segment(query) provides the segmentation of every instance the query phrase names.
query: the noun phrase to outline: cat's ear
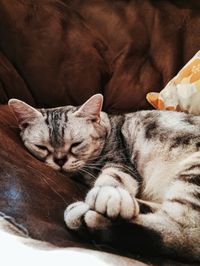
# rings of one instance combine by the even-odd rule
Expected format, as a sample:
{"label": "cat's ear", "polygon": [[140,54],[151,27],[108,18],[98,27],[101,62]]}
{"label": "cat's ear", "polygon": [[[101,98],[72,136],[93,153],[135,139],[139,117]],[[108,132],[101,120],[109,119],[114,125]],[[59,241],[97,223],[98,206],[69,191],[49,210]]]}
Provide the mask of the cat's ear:
{"label": "cat's ear", "polygon": [[29,124],[30,123],[39,118],[43,116],[42,115],[39,111],[22,101],[17,99],[10,99],[8,103],[9,107],[14,114],[15,118],[16,118],[20,128],[22,129],[26,128]]}
{"label": "cat's ear", "polygon": [[76,113],[77,116],[84,117],[88,118],[95,121],[99,121],[100,117],[100,113],[102,109],[103,101],[103,96],[100,94],[95,94],[90,98],[80,107]]}

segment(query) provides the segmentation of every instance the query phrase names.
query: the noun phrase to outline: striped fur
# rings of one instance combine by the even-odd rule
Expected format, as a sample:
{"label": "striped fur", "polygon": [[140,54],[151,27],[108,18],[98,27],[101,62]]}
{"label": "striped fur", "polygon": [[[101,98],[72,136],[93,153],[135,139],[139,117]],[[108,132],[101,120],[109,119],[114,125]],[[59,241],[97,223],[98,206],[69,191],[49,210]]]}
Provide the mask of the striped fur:
{"label": "striped fur", "polygon": [[[155,251],[165,255],[178,256],[185,259],[200,261],[200,117],[186,114],[166,111],[144,111],[116,116],[111,115],[98,111],[102,104],[100,98],[96,96],[81,111],[84,115],[80,114],[80,108],[70,106],[51,109],[44,109],[40,110],[41,117],[37,112],[31,115],[33,121],[29,122],[26,118],[21,125],[21,135],[25,145],[32,153],[55,169],[61,169],[67,172],[80,172],[92,187],[86,196],[85,201],[71,204],[66,210],[64,215],[67,226],[73,230],[80,230],[86,226],[89,232],[103,241],[115,245],[121,246],[130,251],[143,251],[150,252]],[[17,108],[12,102],[12,110]],[[85,116],[87,109],[90,114]],[[62,163],[56,160],[64,160]],[[20,121],[24,119],[20,117]]]}

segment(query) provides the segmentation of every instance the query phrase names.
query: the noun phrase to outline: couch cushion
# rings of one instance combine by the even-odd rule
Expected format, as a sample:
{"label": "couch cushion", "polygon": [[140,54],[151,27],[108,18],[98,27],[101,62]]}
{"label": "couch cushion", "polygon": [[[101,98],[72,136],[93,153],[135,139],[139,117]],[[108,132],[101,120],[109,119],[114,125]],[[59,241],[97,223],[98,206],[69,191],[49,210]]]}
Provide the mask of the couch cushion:
{"label": "couch cushion", "polygon": [[[24,1],[0,0],[0,49],[10,62],[6,72],[0,74],[0,91],[4,90],[5,94],[0,101],[4,102],[11,97],[23,98],[29,103],[34,102],[38,106],[52,106],[69,104],[80,104],[93,94],[101,91],[105,96],[105,109],[110,112],[125,112],[143,108],[151,108],[145,98],[146,93],[155,89],[159,92],[164,86],[192,56],[199,50],[200,38],[200,30],[197,26],[200,22],[199,1],[152,1],[148,0],[142,1],[130,0],[132,1],[90,0],[83,1],[77,0],[72,1],[46,0]],[[10,87],[7,80],[4,76],[17,71],[26,86],[26,92],[24,92],[24,84]],[[16,95],[15,88],[22,86],[21,93]]]}

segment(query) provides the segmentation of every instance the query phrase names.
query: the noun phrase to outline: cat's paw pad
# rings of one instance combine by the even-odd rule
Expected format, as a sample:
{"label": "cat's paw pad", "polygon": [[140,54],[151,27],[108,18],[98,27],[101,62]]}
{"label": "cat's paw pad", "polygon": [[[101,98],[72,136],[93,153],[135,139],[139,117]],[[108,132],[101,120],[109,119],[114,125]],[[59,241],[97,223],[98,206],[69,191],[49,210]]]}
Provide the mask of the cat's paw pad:
{"label": "cat's paw pad", "polygon": [[107,218],[100,214],[94,211],[90,210],[90,208],[88,204],[80,201],[81,202],[76,202],[68,206],[64,213],[64,219],[67,226],[69,228],[73,230],[77,230],[81,228],[84,222],[84,225],[91,229],[101,229],[106,227],[109,226],[110,222]]}
{"label": "cat's paw pad", "polygon": [[100,187],[95,187],[88,192],[85,202],[90,206],[90,208],[98,212],[99,213],[103,214],[112,219],[116,218],[116,217],[120,216],[120,217],[128,220],[138,215],[139,211],[139,206],[135,198],[132,198],[128,191],[120,187],[104,186]]}

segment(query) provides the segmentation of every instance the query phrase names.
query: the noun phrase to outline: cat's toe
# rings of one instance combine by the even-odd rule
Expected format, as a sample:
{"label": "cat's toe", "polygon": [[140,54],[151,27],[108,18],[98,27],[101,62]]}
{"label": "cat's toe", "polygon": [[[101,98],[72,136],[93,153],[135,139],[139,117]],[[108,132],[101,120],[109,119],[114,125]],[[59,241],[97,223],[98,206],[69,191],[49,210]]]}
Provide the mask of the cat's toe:
{"label": "cat's toe", "polygon": [[64,214],[64,220],[68,228],[72,229],[73,230],[77,230],[81,227],[82,223],[82,218],[90,208],[88,204],[84,202],[79,201],[69,205],[65,211]]}
{"label": "cat's toe", "polygon": [[97,187],[92,188],[88,193],[86,197],[85,201],[90,207],[90,208],[94,210],[95,209],[96,201],[98,195],[101,188],[102,187],[97,186]]}
{"label": "cat's toe", "polygon": [[139,205],[137,201],[134,197],[131,197],[130,193],[122,188],[120,187],[117,188],[117,189],[120,194],[121,198],[120,205],[120,213],[121,217],[128,220],[132,218],[137,216],[139,214],[140,208],[139,210]]}
{"label": "cat's toe", "polygon": [[90,208],[102,214],[106,214],[108,217],[113,218],[117,217],[119,213],[120,203],[120,196],[119,194],[114,187],[108,186],[104,186],[102,187],[95,187],[89,191],[89,192],[86,197],[85,201],[90,205]]}
{"label": "cat's toe", "polygon": [[120,216],[125,219],[130,219],[133,217],[138,215],[139,211],[139,207],[135,198],[132,198],[128,191],[127,191],[122,188],[118,187],[107,186],[103,186],[101,187],[96,187],[91,190],[87,195],[86,199],[86,203],[90,206],[90,208],[98,212],[107,216],[112,219],[116,218],[116,217]]}
{"label": "cat's toe", "polygon": [[111,223],[111,221],[107,218],[99,213],[98,213],[95,211],[89,210],[85,215],[84,219],[85,223],[89,228],[97,230],[107,228]]}

